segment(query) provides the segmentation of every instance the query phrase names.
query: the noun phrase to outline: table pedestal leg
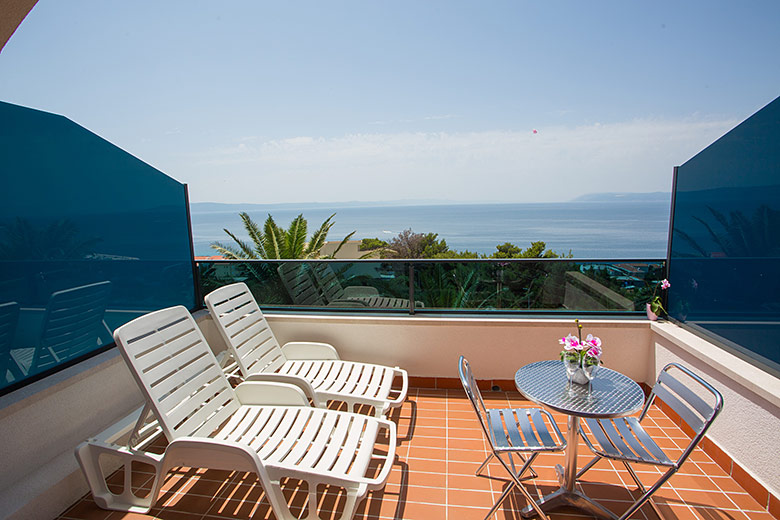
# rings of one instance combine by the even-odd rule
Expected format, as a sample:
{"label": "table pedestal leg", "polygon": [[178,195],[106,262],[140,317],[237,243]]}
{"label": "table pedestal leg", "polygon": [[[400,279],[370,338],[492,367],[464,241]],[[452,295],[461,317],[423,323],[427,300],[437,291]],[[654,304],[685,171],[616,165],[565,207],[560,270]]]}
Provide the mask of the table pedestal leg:
{"label": "table pedestal leg", "polygon": [[[590,498],[575,489],[577,466],[577,454],[579,423],[579,417],[569,415],[567,423],[567,444],[565,452],[565,466],[561,480],[561,487],[553,493],[545,496],[537,503],[545,513],[564,507],[576,508],[600,519],[614,520],[618,517]],[[531,518],[537,514],[532,507],[528,506],[523,509],[521,513],[524,518]]]}

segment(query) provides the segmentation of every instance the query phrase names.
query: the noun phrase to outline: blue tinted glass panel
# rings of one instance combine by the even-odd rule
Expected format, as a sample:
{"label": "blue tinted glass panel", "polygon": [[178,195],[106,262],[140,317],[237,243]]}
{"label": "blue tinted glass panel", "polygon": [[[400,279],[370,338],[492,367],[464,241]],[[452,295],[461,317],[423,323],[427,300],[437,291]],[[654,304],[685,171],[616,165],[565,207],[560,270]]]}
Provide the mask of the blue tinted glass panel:
{"label": "blue tinted glass panel", "polygon": [[112,342],[112,330],[139,314],[180,303],[191,309],[195,303],[185,186],[64,117],[0,102],[0,162],[4,169],[0,202],[0,390],[11,387],[79,359]]}
{"label": "blue tinted glass panel", "polygon": [[644,315],[645,303],[649,301],[664,271],[664,261],[588,261],[541,259],[537,260],[406,261],[402,260],[312,261],[215,261],[199,262],[202,294],[207,294],[220,286],[241,281],[249,286],[261,306],[268,307],[332,310],[415,312],[494,312],[498,311],[560,313],[572,312],[602,314],[616,313]]}
{"label": "blue tinted glass panel", "polygon": [[780,369],[780,342],[777,334],[780,321],[780,149],[780,98],[778,98],[677,169],[669,269],[670,282],[668,308],[671,316],[690,325],[772,369]]}

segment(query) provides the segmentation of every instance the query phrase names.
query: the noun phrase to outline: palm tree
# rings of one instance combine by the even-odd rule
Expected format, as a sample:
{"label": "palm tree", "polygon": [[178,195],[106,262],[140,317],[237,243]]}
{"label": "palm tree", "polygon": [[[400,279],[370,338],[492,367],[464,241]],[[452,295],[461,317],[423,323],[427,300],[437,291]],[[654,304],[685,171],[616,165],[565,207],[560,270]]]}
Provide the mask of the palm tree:
{"label": "palm tree", "polygon": [[[307,259],[320,258],[320,252],[326,241],[327,235],[334,223],[332,220],[336,213],[329,216],[312,235],[310,240],[306,241],[307,233],[307,221],[301,213],[294,219],[286,230],[277,225],[269,213],[262,230],[250,217],[246,212],[240,212],[240,217],[253,244],[248,243],[240,239],[227,229],[223,230],[236,242],[237,247],[216,242],[210,246],[228,259]],[[354,231],[343,239],[329,258],[334,257],[344,244],[354,235]]]}

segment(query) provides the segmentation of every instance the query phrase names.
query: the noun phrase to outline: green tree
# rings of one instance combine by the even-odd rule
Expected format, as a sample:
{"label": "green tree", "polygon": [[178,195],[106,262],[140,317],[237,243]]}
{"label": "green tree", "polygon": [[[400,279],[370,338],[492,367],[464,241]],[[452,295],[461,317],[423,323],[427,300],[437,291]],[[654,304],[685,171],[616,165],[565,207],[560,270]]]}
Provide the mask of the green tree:
{"label": "green tree", "polygon": [[[288,229],[280,228],[269,214],[262,229],[254,222],[246,212],[240,212],[240,217],[253,244],[248,243],[240,239],[227,229],[223,229],[238,247],[215,242],[210,246],[228,259],[307,259],[320,258],[320,252],[326,241],[328,232],[334,224],[333,219],[335,213],[326,219],[307,242],[307,221],[301,213],[291,222]],[[355,234],[354,230],[342,240],[331,257],[335,255],[348,240]]]}
{"label": "green tree", "polygon": [[450,252],[445,239],[438,239],[438,234],[434,233],[415,233],[410,228],[403,231],[389,242],[388,247],[383,253],[383,258],[405,258],[409,259],[430,258],[442,258],[441,254]]}
{"label": "green tree", "polygon": [[367,251],[385,248],[389,245],[387,242],[378,238],[362,238],[359,248],[360,251]]}
{"label": "green tree", "polygon": [[524,250],[514,244],[508,242],[496,246],[497,251],[488,257],[490,258],[502,259],[515,258],[555,258],[564,257],[566,256],[546,249],[546,243],[542,241],[531,242],[531,246]]}

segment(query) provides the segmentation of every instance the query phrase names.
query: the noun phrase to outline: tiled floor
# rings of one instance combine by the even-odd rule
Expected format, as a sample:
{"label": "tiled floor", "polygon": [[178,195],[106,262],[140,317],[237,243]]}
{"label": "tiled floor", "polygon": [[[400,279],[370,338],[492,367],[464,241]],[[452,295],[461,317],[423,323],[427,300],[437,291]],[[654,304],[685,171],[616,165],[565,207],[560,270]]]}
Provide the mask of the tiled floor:
{"label": "tiled floor", "polygon": [[[411,389],[408,401],[390,417],[398,424],[399,447],[397,460],[384,490],[370,493],[360,506],[356,519],[482,519],[507,483],[501,467],[495,461],[489,465],[484,478],[475,476],[474,471],[486,456],[486,445],[470,404],[461,390]],[[156,506],[149,515],[119,513],[100,510],[88,495],[61,515],[60,519],[88,520],[151,519],[274,519],[262,489],[252,475],[183,468],[169,475]],[[679,472],[654,497],[667,519],[742,520],[773,520],[773,516],[763,510],[744,490],[702,451],[697,449]],[[578,484],[584,492],[618,514],[630,505],[633,487],[626,469],[601,460]],[[561,453],[539,455],[534,467],[540,476],[526,485],[533,496],[541,496],[558,488],[554,466],[564,461]],[[651,433],[670,454],[688,442],[687,437],[659,409],[652,409],[649,417],[657,428],[651,428]],[[491,392],[483,394],[489,407],[528,406],[517,393]],[[320,502],[320,518],[337,518],[341,496],[334,491],[323,493]],[[520,518],[517,510],[525,505],[522,495],[516,492],[498,511],[496,519]],[[647,486],[660,474],[655,468],[645,466],[639,474]],[[588,518],[571,510],[550,515],[555,520]],[[290,483],[290,503],[299,506],[305,501],[305,493],[296,493],[294,484]],[[647,504],[631,518],[644,519],[658,518]],[[580,441],[578,466],[590,460],[588,448]],[[138,486],[148,485],[149,475],[140,473],[135,478]],[[556,420],[565,434],[565,416],[556,415]]]}

